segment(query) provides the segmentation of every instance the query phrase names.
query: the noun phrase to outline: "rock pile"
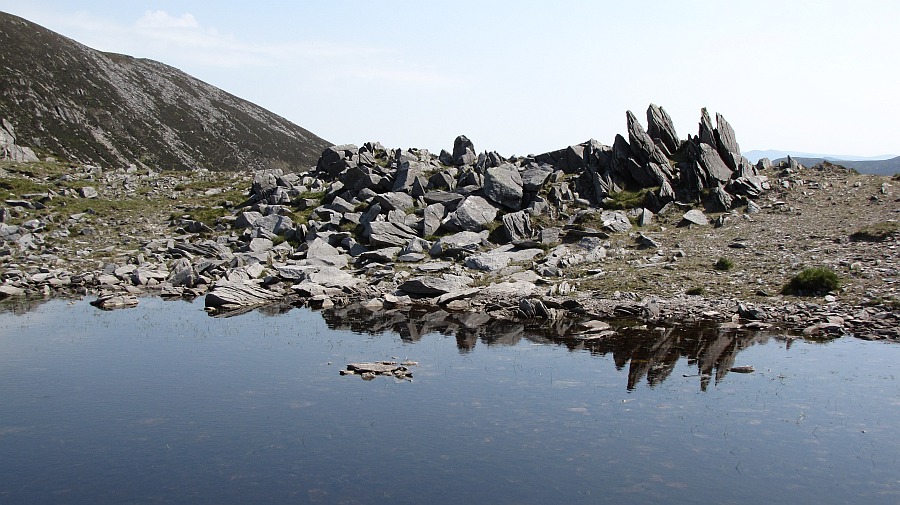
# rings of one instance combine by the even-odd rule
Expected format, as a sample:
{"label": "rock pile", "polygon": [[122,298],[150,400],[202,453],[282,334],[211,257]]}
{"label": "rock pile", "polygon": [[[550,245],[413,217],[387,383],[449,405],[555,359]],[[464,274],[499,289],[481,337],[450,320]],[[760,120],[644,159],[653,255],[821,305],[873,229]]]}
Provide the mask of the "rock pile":
{"label": "rock pile", "polygon": [[[379,304],[424,298],[440,305],[466,307],[464,300],[482,292],[501,298],[529,296],[543,277],[560,275],[567,268],[603,260],[607,253],[603,238],[633,229],[632,221],[646,225],[656,213],[669,212],[675,202],[689,206],[706,198],[706,207],[721,211],[748,201],[769,187],[767,180],[740,153],[731,125],[719,114],[714,129],[704,109],[698,135],[681,142],[666,111],[652,104],[647,113],[649,128],[646,132],[631,112],[627,112],[629,142],[619,135],[612,148],[593,141],[542,155],[506,158],[495,152],[476,153],[473,143],[463,135],[454,140],[453,150],[434,155],[422,149],[387,149],[379,143],[331,146],[324,151],[312,173],[300,175],[273,170],[255,173],[249,200],[234,222],[243,255],[236,263],[265,263],[263,256],[275,257],[277,264],[264,275],[240,277],[254,289],[237,290],[233,281],[208,281],[207,305],[214,310],[271,301],[267,291],[305,296],[314,306],[331,307],[337,298],[369,293]],[[479,291],[473,285],[478,272],[516,275]],[[616,195],[625,191],[645,195],[633,209],[615,210]],[[685,222],[702,225],[708,222],[700,209],[685,213]],[[641,247],[659,246],[649,237],[640,235]],[[306,219],[295,219],[299,211]]]}

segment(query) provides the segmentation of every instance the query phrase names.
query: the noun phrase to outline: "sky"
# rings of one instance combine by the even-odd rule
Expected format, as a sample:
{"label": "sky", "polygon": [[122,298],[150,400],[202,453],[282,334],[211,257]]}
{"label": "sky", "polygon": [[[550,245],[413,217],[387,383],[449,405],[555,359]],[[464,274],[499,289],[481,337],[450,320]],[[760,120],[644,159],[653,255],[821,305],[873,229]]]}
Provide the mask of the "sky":
{"label": "sky", "polygon": [[494,150],[505,156],[535,154],[594,139],[611,145],[616,134],[626,135],[626,110],[633,110],[646,128],[646,109],[651,102],[663,106],[673,119],[680,138],[696,134],[701,108],[722,113],[734,129],[742,150],[775,149],[858,156],[900,154],[897,120],[900,116],[900,2],[889,0],[847,0],[611,1],[363,1],[341,0],[266,2],[198,1],[0,0],[0,11],[15,14],[96,49],[161,61],[273,112],[336,144],[378,141],[391,148],[451,149],[456,135],[467,134],[478,151]]}

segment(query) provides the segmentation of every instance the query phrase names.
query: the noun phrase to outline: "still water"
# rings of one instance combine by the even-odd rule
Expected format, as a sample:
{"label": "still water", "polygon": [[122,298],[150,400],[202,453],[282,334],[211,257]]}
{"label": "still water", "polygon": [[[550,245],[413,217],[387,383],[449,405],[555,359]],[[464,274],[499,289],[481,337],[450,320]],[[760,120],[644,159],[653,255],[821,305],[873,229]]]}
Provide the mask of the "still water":
{"label": "still water", "polygon": [[[256,311],[230,318],[212,318],[203,313],[202,304],[143,299],[138,308],[103,313],[84,302],[51,301],[25,313],[0,313],[0,504],[87,503],[454,503],[541,504],[552,503],[900,503],[900,389],[897,381],[900,346],[847,339],[817,343],[764,334],[721,334],[714,329],[688,326],[631,333],[598,345],[551,337],[532,327],[500,326],[424,314],[410,322],[408,314],[335,311],[324,314],[305,309]],[[348,363],[389,359],[416,361],[411,382],[382,376],[370,381],[338,374]],[[754,374],[727,373],[733,365],[754,365]]]}

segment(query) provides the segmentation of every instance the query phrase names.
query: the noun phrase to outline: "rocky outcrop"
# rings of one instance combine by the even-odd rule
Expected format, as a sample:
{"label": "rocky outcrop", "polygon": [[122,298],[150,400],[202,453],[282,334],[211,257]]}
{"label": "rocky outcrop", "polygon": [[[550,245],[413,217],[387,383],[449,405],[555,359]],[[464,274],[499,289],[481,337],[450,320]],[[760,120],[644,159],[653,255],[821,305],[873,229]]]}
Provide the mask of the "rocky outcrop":
{"label": "rocky outcrop", "polygon": [[[366,285],[390,286],[402,295],[440,299],[440,303],[459,304],[469,291],[467,272],[531,271],[538,276],[560,277],[569,269],[603,261],[609,253],[601,241],[610,235],[631,233],[634,222],[644,227],[675,201],[686,207],[702,200],[707,210],[724,212],[740,201],[761,196],[768,188],[767,179],[748,169],[733,149],[738,149],[733,131],[720,114],[714,129],[705,110],[701,114],[701,135],[681,142],[665,110],[652,104],[648,112],[649,134],[630,111],[626,115],[630,142],[618,135],[612,148],[594,140],[537,156],[505,159],[496,153],[475,154],[473,143],[463,135],[455,139],[452,153],[444,151],[436,157],[421,149],[389,150],[376,143],[334,146],[324,149],[313,173],[292,175],[276,169],[254,173],[249,200],[231,226],[243,232],[232,249],[232,270],[224,269],[225,283],[200,283],[198,265],[175,264],[169,277],[174,286],[211,285],[207,298],[212,308],[265,302],[263,293],[286,281],[295,295],[315,297],[317,305],[335,303],[335,297],[356,295]],[[630,210],[603,209],[625,190],[646,192],[646,198]],[[534,278],[501,283],[485,291],[497,294],[534,289]],[[638,248],[661,250],[659,241],[642,232],[633,239]],[[684,214],[684,224],[703,225],[710,221],[698,208]],[[393,273],[396,264],[410,264],[422,275],[395,277]],[[307,222],[296,222],[289,217],[292,208],[311,212]],[[298,248],[277,242],[279,237],[301,244]],[[320,199],[302,197],[318,191]],[[567,219],[565,226],[546,226]],[[722,157],[726,152],[735,170]]]}

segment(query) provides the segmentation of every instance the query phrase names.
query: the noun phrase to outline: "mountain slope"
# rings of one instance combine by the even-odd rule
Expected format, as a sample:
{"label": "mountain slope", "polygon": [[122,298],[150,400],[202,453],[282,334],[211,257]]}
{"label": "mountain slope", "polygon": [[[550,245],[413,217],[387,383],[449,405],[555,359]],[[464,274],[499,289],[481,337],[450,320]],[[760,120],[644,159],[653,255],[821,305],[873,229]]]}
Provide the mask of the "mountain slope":
{"label": "mountain slope", "polygon": [[15,126],[19,144],[63,158],[107,166],[119,166],[131,163],[165,169],[185,169],[206,168],[213,170],[276,168],[291,170],[314,165],[322,151],[329,143],[285,119],[162,63],[123,55],[99,52],[21,18],[0,11],[0,115]]}

